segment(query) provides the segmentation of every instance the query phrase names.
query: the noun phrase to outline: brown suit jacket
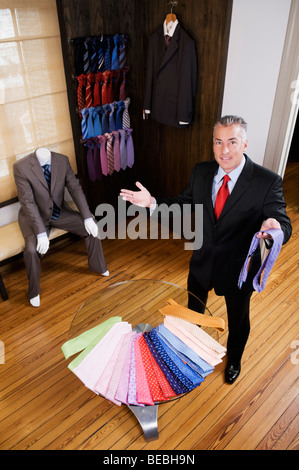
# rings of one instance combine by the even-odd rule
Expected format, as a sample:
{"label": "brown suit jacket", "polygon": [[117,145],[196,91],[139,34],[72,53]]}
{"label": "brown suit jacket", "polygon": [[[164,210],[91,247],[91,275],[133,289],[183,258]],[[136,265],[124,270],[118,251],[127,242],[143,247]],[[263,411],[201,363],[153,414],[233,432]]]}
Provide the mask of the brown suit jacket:
{"label": "brown suit jacket", "polygon": [[71,167],[67,156],[53,152],[51,154],[51,190],[48,189],[48,185],[44,174],[35,152],[15,162],[13,168],[14,176],[21,208],[19,212],[19,224],[24,237],[25,238],[32,234],[36,235],[47,231],[46,227],[50,224],[53,207],[53,201],[60,208],[69,212],[73,212],[64,199],[65,193],[65,188],[67,188],[77,207],[83,220],[92,216],[79,181],[75,176]]}

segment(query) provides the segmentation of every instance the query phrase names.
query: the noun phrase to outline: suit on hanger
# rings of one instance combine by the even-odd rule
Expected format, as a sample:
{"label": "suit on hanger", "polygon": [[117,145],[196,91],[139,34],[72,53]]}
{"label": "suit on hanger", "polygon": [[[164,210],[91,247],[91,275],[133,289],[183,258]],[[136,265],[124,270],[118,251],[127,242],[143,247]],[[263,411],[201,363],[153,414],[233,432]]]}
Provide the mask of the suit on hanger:
{"label": "suit on hanger", "polygon": [[[56,227],[68,231],[85,238],[90,269],[103,274],[107,269],[100,239],[93,237],[86,232],[83,221],[92,216],[78,179],[74,175],[67,157],[51,151],[51,189],[49,190],[43,171],[35,152],[29,155],[19,160],[14,164],[13,169],[19,200],[21,206],[18,217],[19,225],[25,240],[24,259],[29,280],[29,287],[28,294],[30,299],[40,294],[39,280],[40,274],[40,257],[36,250],[37,235],[45,232],[50,233],[51,227]],[[65,200],[65,187],[68,190],[79,211],[75,211],[70,208]],[[60,209],[60,214],[57,220],[52,219],[53,201]]]}
{"label": "suit on hanger", "polygon": [[[207,299],[208,291],[214,288],[216,294],[225,296],[228,312],[229,335],[228,344],[228,356],[231,360],[236,362],[240,361],[250,331],[249,316],[249,302],[253,289],[252,282],[261,264],[261,257],[259,248],[253,256],[246,282],[239,291],[238,280],[241,269],[244,263],[254,234],[259,231],[263,221],[269,218],[276,218],[281,225],[284,235],[284,244],[290,238],[292,231],[290,220],[286,213],[282,187],[282,178],[271,171],[252,162],[249,157],[245,155],[246,163],[217,221],[216,221],[211,197],[213,180],[218,168],[217,161],[203,162],[196,165],[191,176],[188,187],[178,197],[157,199],[158,204],[165,203],[169,205],[173,203],[186,204],[203,204],[203,243],[201,248],[193,252],[190,262],[190,268],[188,282],[188,290],[193,293],[205,303]],[[202,312],[201,306],[191,298],[189,307]]]}
{"label": "suit on hanger", "polygon": [[146,72],[146,79],[144,101],[144,110],[150,110],[153,119],[160,123],[176,127],[186,127],[179,122],[191,123],[194,110],[194,102],[197,80],[197,60],[195,42],[179,23],[177,25],[167,50],[165,44],[163,25],[153,32],[149,39]]}

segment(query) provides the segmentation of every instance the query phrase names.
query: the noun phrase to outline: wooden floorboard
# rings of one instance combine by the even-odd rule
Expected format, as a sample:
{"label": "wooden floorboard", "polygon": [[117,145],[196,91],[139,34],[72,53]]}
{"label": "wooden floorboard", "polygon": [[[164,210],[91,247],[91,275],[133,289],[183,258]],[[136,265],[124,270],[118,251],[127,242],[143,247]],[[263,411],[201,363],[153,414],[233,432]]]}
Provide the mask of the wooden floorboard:
{"label": "wooden floorboard", "polygon": [[[0,268],[10,299],[0,303],[0,338],[5,348],[5,363],[0,365],[0,450],[120,450],[178,450],[299,450],[298,386],[299,356],[295,348],[299,341],[298,320],[298,266],[299,194],[298,189],[299,163],[289,163],[284,178],[284,191],[293,228],[293,236],[281,252],[263,292],[253,294],[251,310],[251,333],[243,358],[241,375],[233,386],[226,385],[223,378],[225,361],[216,367],[214,372],[196,389],[181,399],[159,406],[158,413],[159,439],[147,443],[135,417],[126,406],[119,407],[87,390],[69,369],[61,351],[61,346],[66,340],[75,313],[88,298],[113,283],[133,279],[154,279],[167,281],[186,288],[189,263],[191,252],[185,251],[182,240],[103,240],[103,246],[110,273],[109,278],[100,277],[88,270],[84,242],[66,239],[51,245],[51,249],[42,261],[41,294],[41,307],[36,309],[29,305],[26,294],[27,282],[23,261],[19,259]],[[208,307],[213,315],[226,319],[225,300],[211,292],[208,301]],[[218,337],[222,345],[226,343],[227,331]]]}

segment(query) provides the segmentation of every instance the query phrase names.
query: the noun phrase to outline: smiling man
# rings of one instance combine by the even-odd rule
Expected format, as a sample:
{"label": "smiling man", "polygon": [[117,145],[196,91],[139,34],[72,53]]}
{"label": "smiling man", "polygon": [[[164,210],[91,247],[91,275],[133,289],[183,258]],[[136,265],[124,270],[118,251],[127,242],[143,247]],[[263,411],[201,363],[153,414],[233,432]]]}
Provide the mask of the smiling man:
{"label": "smiling man", "polygon": [[[188,291],[192,293],[206,305],[209,290],[214,289],[216,294],[225,297],[228,319],[227,364],[225,372],[225,381],[230,384],[234,383],[241,371],[241,360],[250,331],[250,301],[253,290],[253,279],[262,263],[259,248],[252,257],[247,279],[239,290],[238,279],[254,234],[259,232],[259,238],[266,239],[270,236],[263,232],[268,229],[281,229],[284,234],[284,244],[288,241],[292,232],[291,224],[285,210],[286,206],[283,194],[281,177],[267,169],[254,163],[245,153],[247,149],[247,123],[239,116],[224,116],[216,122],[214,127],[213,146],[215,160],[198,163],[193,170],[188,187],[177,197],[154,199],[146,188],[139,183],[135,183],[140,191],[121,190],[121,195],[125,200],[140,206],[154,208],[156,204],[203,204],[203,243],[201,248],[192,252],[188,280]],[[202,304],[190,296],[189,308],[203,313]]]}

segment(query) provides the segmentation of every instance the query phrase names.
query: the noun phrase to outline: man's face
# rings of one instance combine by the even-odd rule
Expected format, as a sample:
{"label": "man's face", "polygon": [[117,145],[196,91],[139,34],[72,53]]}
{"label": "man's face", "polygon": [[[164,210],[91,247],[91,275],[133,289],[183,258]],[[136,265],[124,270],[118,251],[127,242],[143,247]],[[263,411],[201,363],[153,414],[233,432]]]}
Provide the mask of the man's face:
{"label": "man's face", "polygon": [[233,170],[241,163],[243,154],[247,148],[248,142],[244,138],[243,132],[240,126],[235,124],[231,126],[226,127],[221,125],[217,125],[214,132],[213,149],[215,158],[220,167],[227,173],[231,172]]}

